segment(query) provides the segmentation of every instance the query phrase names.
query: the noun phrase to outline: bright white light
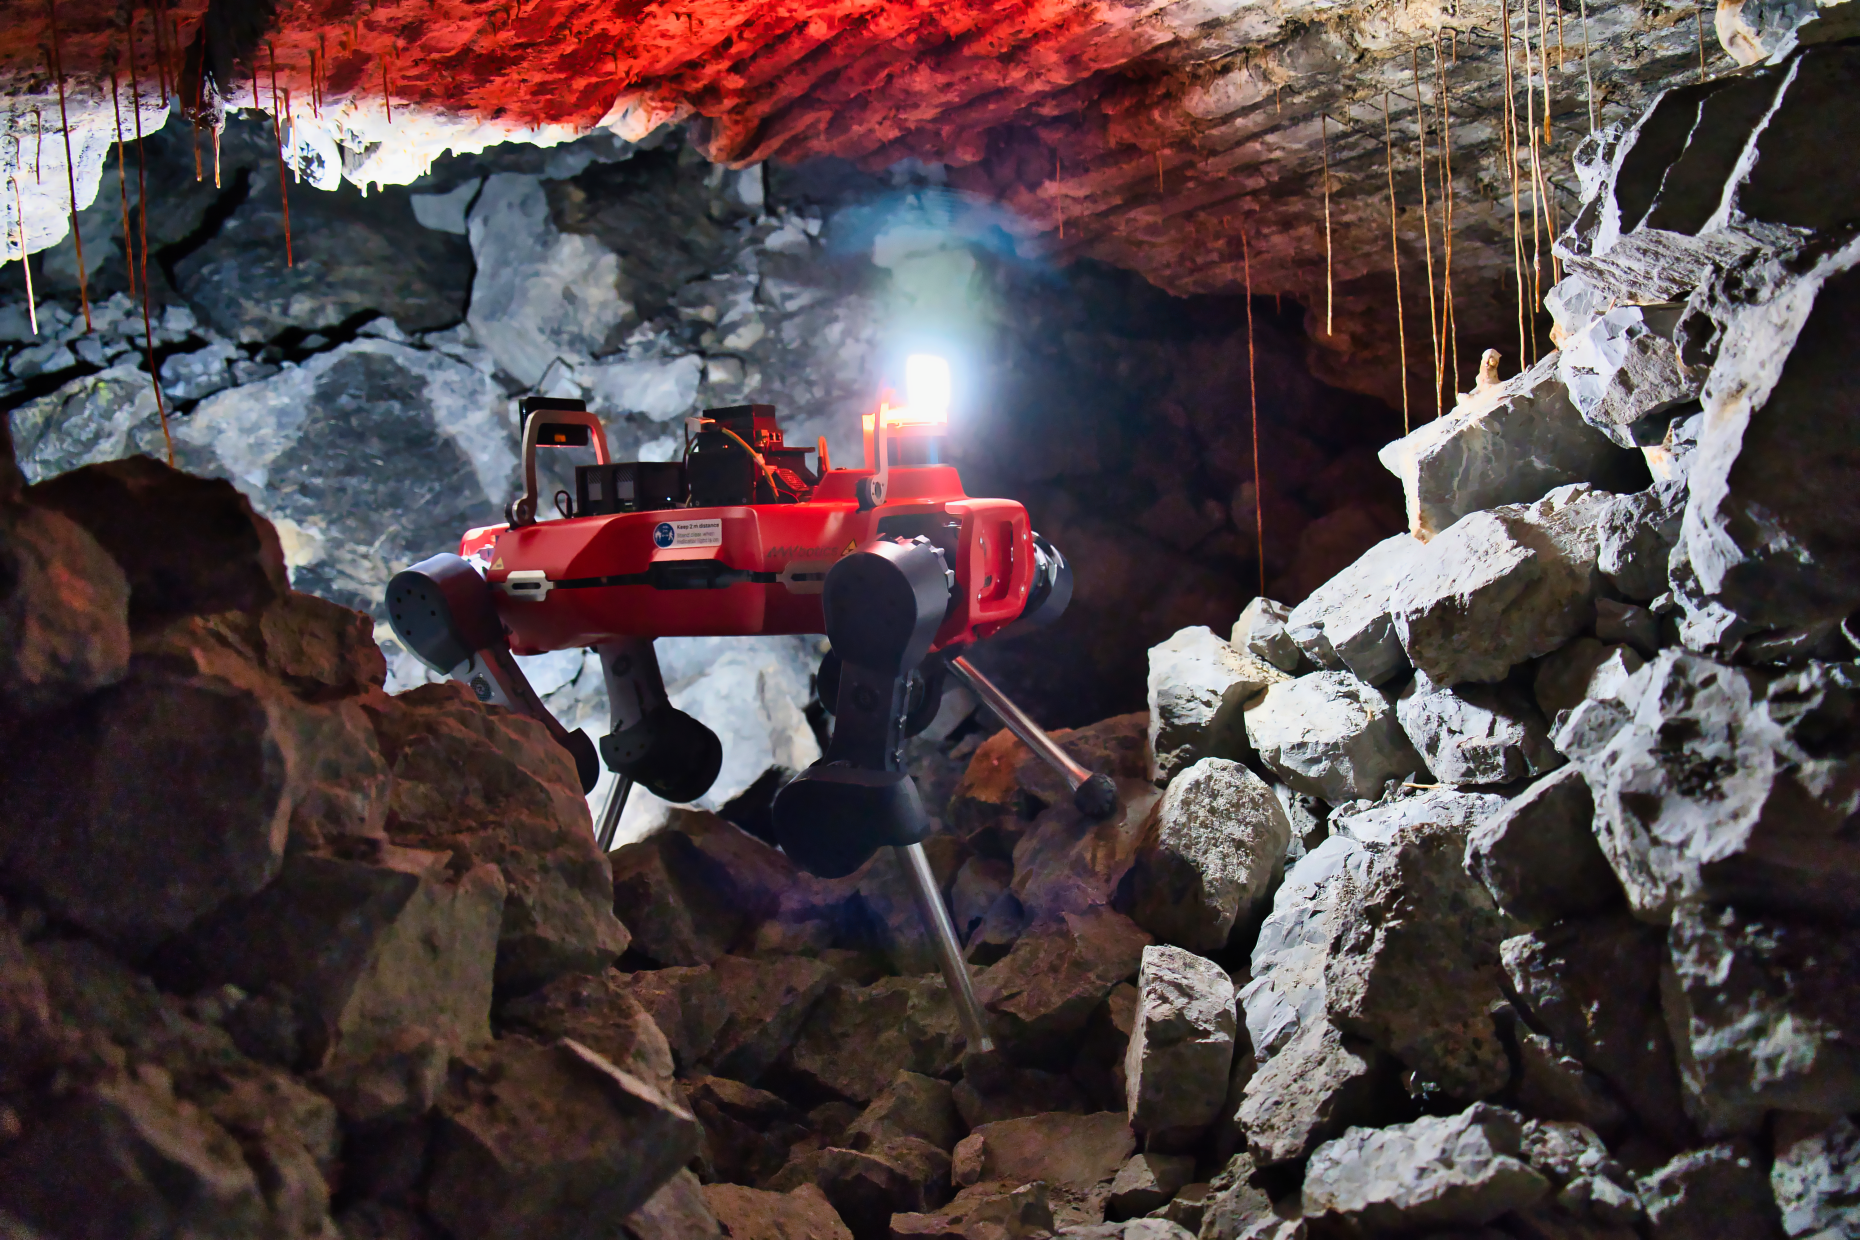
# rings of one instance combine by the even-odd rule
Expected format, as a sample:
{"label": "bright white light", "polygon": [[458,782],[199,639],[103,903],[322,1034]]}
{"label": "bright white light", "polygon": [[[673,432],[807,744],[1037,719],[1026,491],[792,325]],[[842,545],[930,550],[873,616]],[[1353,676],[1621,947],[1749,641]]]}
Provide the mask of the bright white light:
{"label": "bright white light", "polygon": [[907,405],[911,422],[946,423],[951,399],[951,374],[948,362],[941,357],[927,354],[911,354],[905,360],[905,381]]}

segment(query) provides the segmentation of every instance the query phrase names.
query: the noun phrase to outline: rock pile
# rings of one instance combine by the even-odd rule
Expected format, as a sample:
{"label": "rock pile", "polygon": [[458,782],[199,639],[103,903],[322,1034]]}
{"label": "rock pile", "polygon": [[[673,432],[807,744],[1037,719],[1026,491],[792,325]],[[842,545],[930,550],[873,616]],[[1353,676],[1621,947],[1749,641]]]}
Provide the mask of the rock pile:
{"label": "rock pile", "polygon": [[[974,971],[997,1048],[967,1046],[894,855],[827,882],[720,818],[693,810],[603,859],[566,760],[539,729],[435,685],[389,698],[365,617],[288,590],[277,534],[233,489],[137,460],[90,466],[28,487],[0,453],[7,768],[0,778],[0,1222],[19,1235],[252,1235],[375,1238],[586,1235],[747,1240],[1303,1240],[1383,1236],[1595,1240],[1852,1236],[1860,1232],[1860,849],[1860,674],[1854,667],[1853,429],[1833,367],[1850,332],[1840,286],[1853,245],[1764,162],[1808,115],[1791,93],[1837,77],[1860,51],[1818,45],[1775,67],[1666,96],[1636,126],[1599,135],[1555,308],[1573,347],[1388,449],[1414,520],[1293,609],[1258,599],[1225,637],[1190,627],[1152,650],[1150,710],[1057,735],[1080,761],[1117,781],[1122,808],[1105,821],[1081,819],[1059,779],[1005,732],[975,747],[927,850]],[[1691,119],[1767,88],[1740,142]]]}

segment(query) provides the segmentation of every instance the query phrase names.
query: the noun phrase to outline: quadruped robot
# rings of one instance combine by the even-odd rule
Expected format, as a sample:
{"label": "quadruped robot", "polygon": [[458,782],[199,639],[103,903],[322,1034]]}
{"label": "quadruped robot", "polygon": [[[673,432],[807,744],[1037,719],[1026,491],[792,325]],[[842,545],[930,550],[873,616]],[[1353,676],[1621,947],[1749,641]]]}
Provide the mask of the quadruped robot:
{"label": "quadruped robot", "polygon": [[[691,802],[707,792],[721,767],[721,742],[704,724],[669,704],[654,651],[656,637],[824,633],[831,641],[816,683],[834,724],[825,756],[778,791],[771,809],[776,840],[798,865],[825,878],[850,874],[882,846],[898,846],[973,1048],[989,1043],[953,927],[921,846],[930,826],[915,785],[903,768],[905,742],[935,717],[948,673],[963,679],[1032,750],[1064,776],[1082,813],[1100,818],[1117,807],[1111,780],[1082,768],[960,654],[976,641],[1049,623],[1065,609],[1072,591],[1071,569],[1013,500],[969,498],[939,449],[947,429],[948,373],[938,358],[912,357],[907,364],[910,403],[864,415],[864,468],[832,469],[824,440],[810,448],[785,445],[771,405],[724,407],[687,420],[682,461],[612,462],[600,419],[579,402],[534,397],[521,401],[524,492],[507,507],[507,524],[469,530],[456,554],[439,554],[394,575],[386,599],[391,627],[405,647],[435,672],[466,683],[479,699],[536,718],[574,758],[585,791],[593,791],[602,762],[619,777],[601,815],[599,842],[607,850],[634,782],[673,803]],[[610,731],[596,743],[552,717],[512,656],[591,646],[600,657],[610,704]],[[596,463],[575,467],[575,491],[554,494],[557,519],[538,519],[537,451],[591,447]]]}

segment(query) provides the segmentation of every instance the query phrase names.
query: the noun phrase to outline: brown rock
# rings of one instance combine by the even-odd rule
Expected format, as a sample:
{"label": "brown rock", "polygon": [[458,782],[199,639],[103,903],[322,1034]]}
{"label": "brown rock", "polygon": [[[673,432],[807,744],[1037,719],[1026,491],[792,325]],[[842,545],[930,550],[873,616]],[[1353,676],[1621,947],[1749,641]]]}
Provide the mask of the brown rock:
{"label": "brown rock", "polygon": [[176,1235],[229,1237],[267,1234],[267,1204],[239,1143],[199,1108],[177,1097],[159,1068],[134,1076],[116,1075],[74,1091],[42,1122],[0,1154],[0,1216],[10,1217],[46,1236],[147,1237]]}
{"label": "brown rock", "polygon": [[987,916],[991,908],[1012,883],[1014,874],[1013,863],[997,858],[975,856],[968,859],[957,872],[947,893],[952,920],[959,938],[967,942],[970,934]]}
{"label": "brown rock", "polygon": [[311,1064],[365,1060],[382,1047],[401,1048],[406,1030],[419,1028],[434,1044],[453,1052],[488,1041],[492,962],[504,898],[504,881],[494,866],[480,865],[458,872],[450,855],[402,848],[373,841],[359,841],[349,856],[294,855],[277,882],[258,895],[231,906],[164,951],[158,968],[172,982],[190,990],[229,981],[253,992],[273,983],[289,987],[305,1019],[304,1050]]}
{"label": "brown rock", "polygon": [[29,501],[59,512],[86,529],[123,569],[130,586],[130,623],[136,630],[181,615],[236,611],[257,612],[290,590],[281,546],[272,525],[252,509],[249,500],[224,479],[197,478],[139,456],[85,466],[37,484],[26,491]]}
{"label": "brown rock", "polygon": [[751,918],[732,898],[720,869],[682,832],[668,827],[641,841],[624,846],[610,854],[614,911],[630,930],[632,950],[662,966],[698,966],[710,964],[744,937]]}
{"label": "brown rock", "polygon": [[1017,1185],[1008,1181],[989,1181],[965,1188],[948,1204],[934,1213],[894,1213],[890,1223],[890,1240],[1036,1240],[1053,1232],[1054,1220],[1045,1183],[1036,1182]]}
{"label": "brown rock", "polygon": [[687,1072],[709,1072],[753,1083],[786,1051],[835,977],[830,965],[802,957],[764,959],[724,956],[707,966],[664,969],[631,974],[626,983],[666,1036],[676,1060]]}
{"label": "brown rock", "polygon": [[920,1212],[935,1206],[948,1194],[949,1157],[923,1142],[902,1137],[867,1152],[830,1148],[803,1154],[791,1161],[766,1184],[772,1191],[783,1192],[811,1184],[821,1190],[857,1240],[881,1240],[889,1234],[889,1221],[894,1212]]}
{"label": "brown rock", "polygon": [[732,1240],[853,1240],[850,1233],[823,1192],[814,1184],[804,1184],[785,1194],[726,1184],[704,1185],[703,1193],[725,1236]]}
{"label": "brown rock", "polygon": [[440,1106],[427,1199],[429,1212],[459,1240],[610,1237],[634,1211],[644,1206],[698,1148],[702,1129],[681,1105],[569,1039],[546,1045],[513,1036],[457,1060]]}
{"label": "brown rock", "polygon": [[957,1145],[952,1171],[957,1183],[967,1186],[990,1180],[1004,1180],[1019,1183],[1037,1180],[1082,1189],[1110,1182],[1135,1151],[1135,1138],[1121,1113],[1104,1112],[1088,1115],[1046,1114],[982,1125]]}
{"label": "brown rock", "polygon": [[1057,922],[1029,931],[1007,956],[981,973],[976,980],[978,995],[985,1007],[999,1019],[1002,1033],[1015,1044],[1068,1038],[1081,1030],[1112,987],[1137,975],[1143,947],[1152,942],[1149,935],[1124,916],[1102,906],[1079,913],[1065,913]]}
{"label": "brown rock", "polygon": [[133,954],[142,954],[226,902],[255,893],[276,877],[283,862],[292,805],[293,776],[302,763],[292,741],[294,703],[214,678],[148,668],[62,711],[44,714],[32,730],[16,739],[0,796],[8,820],[0,820],[0,846],[16,879],[35,890],[49,910]]}
{"label": "brown rock", "polygon": [[613,914],[611,874],[606,857],[599,851],[572,759],[536,721],[476,702],[462,685],[450,683],[423,686],[394,698],[374,697],[367,704],[393,777],[390,834],[402,846],[447,850],[470,864],[493,864],[502,872],[509,890],[498,944],[496,980],[500,991],[521,993],[564,974],[599,972],[628,947],[628,932]]}
{"label": "brown rock", "polygon": [[663,1091],[671,1089],[675,1071],[672,1051],[664,1033],[634,995],[626,975],[612,968],[595,975],[575,974],[556,979],[542,989],[504,1004],[496,1014],[501,1027],[544,1041],[569,1037],[599,1054],[615,1066]]}
{"label": "brown rock", "polygon": [[129,584],[120,567],[84,529],[56,512],[36,507],[0,507],[0,708],[15,718],[59,706],[119,680],[127,673],[130,654],[128,623]]}
{"label": "brown rock", "polygon": [[1065,913],[1082,913],[1094,906],[1109,905],[1138,856],[1146,822],[1161,793],[1149,780],[1124,778],[1117,781],[1118,809],[1106,818],[1093,820],[1081,814],[1068,797],[1041,811],[1015,845],[1013,855],[1015,876],[1012,888],[1030,921],[1052,920]]}
{"label": "brown rock", "polygon": [[900,1071],[844,1134],[843,1143],[850,1148],[863,1150],[898,1137],[911,1137],[948,1152],[963,1133],[965,1125],[953,1099],[951,1084],[913,1072]]}
{"label": "brown rock", "polygon": [[[979,853],[990,856],[1010,856],[1026,825],[1043,807],[1069,801],[1070,795],[1062,779],[1004,728],[977,749],[949,804],[949,819],[954,830]],[[1118,778],[1147,779],[1149,774],[1148,715],[1141,712],[1109,718],[1083,729],[1054,731],[1051,735],[1086,768]]]}
{"label": "brown rock", "polygon": [[726,1078],[700,1076],[683,1083],[682,1092],[688,1106],[705,1130],[705,1179],[755,1185],[769,1179],[787,1163],[796,1145],[813,1138],[815,1147],[823,1143],[813,1133],[809,1117],[775,1095]]}
{"label": "brown rock", "polygon": [[1194,1156],[1141,1153],[1130,1158],[1113,1179],[1107,1205],[1107,1218],[1121,1220],[1150,1213],[1167,1203],[1193,1176],[1195,1165]]}
{"label": "brown rock", "polygon": [[965,1056],[964,1078],[954,1086],[953,1099],[963,1122],[969,1128],[1005,1120],[1052,1112],[1084,1114],[1093,1110],[1079,1087],[1069,1076],[1035,1069],[1016,1068],[998,1064],[985,1071],[978,1056]]}
{"label": "brown rock", "polygon": [[626,1220],[623,1230],[631,1240],[701,1240],[722,1235],[721,1226],[711,1210],[697,1176],[688,1170],[681,1170],[653,1195],[644,1205]]}
{"label": "brown rock", "polygon": [[791,1064],[797,1074],[814,1087],[863,1104],[878,1096],[901,1070],[935,1077],[949,1072],[958,1064],[965,1039],[942,977],[884,978],[866,987],[840,986],[830,988],[807,1020],[793,1046]]}

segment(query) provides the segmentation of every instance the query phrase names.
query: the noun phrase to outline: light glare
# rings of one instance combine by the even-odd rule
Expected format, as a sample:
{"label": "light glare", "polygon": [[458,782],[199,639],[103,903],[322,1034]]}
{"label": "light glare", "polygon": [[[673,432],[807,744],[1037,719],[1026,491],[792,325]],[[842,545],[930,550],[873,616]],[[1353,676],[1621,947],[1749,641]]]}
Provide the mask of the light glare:
{"label": "light glare", "polygon": [[911,354],[905,360],[905,386],[910,421],[946,423],[951,399],[951,376],[949,364],[943,357],[927,354]]}

